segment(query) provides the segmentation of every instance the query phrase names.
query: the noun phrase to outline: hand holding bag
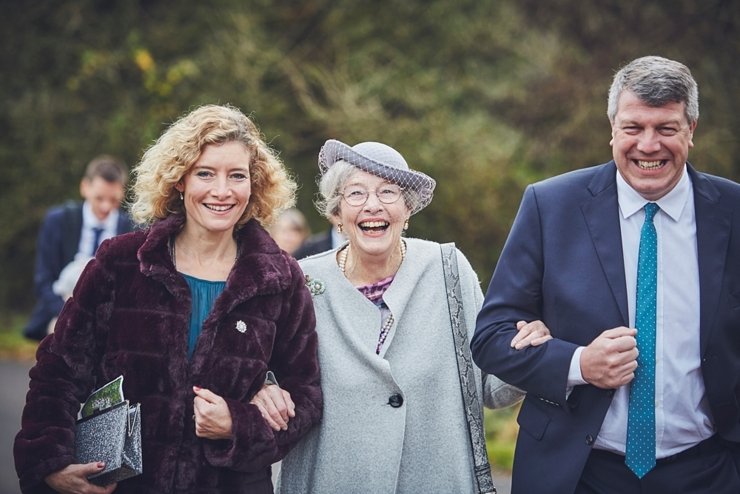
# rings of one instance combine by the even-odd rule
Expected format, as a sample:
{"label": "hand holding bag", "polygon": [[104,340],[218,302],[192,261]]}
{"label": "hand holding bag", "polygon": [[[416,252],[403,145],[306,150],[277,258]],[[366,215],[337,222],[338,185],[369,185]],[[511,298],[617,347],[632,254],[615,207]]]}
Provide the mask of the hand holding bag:
{"label": "hand holding bag", "polygon": [[130,405],[128,399],[80,420],[76,424],[75,454],[77,461],[81,464],[100,461],[105,462],[105,470],[89,477],[90,482],[103,486],[129,478],[142,473],[141,423],[140,416],[140,404]]}

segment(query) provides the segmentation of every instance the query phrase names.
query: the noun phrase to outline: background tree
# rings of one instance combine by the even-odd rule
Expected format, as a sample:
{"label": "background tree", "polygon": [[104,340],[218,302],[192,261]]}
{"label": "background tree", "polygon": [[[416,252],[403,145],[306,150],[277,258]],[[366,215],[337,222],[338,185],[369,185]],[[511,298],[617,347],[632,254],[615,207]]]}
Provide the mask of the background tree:
{"label": "background tree", "polygon": [[231,103],[250,113],[301,183],[299,206],[309,215],[315,230],[326,227],[313,208],[317,149],[330,136],[351,144],[364,140],[381,140],[399,149],[410,163],[439,180],[433,205],[412,220],[410,234],[440,241],[455,240],[469,257],[486,286],[526,184],[571,169],[609,160],[606,94],[611,77],[622,64],[640,55],[658,54],[681,60],[690,66],[700,86],[701,117],[690,159],[701,169],[739,180],[738,150],[740,9],[734,0],[640,2],[631,0],[585,3],[572,0],[429,1],[287,0],[212,0],[174,3],[156,0],[49,2],[4,0],[5,14],[0,21],[1,107],[0,160],[5,177],[4,208],[0,209],[1,315],[27,311],[33,302],[31,279],[36,233],[44,211],[51,205],[76,196],[80,176],[89,158],[102,152],[121,155],[132,167],[145,149],[167,124],[200,103]]}
{"label": "background tree", "polygon": [[[78,195],[78,183],[88,160],[102,152],[120,155],[132,166],[167,124],[202,103],[231,103],[250,113],[301,184],[298,201],[316,231],[327,227],[313,208],[318,147],[329,137],[352,144],[365,140],[383,141],[399,149],[412,166],[438,179],[434,202],[412,220],[410,234],[439,241],[455,241],[472,261],[485,289],[526,185],[554,174],[610,160],[610,129],[606,116],[606,94],[612,75],[621,65],[641,55],[658,54],[686,62],[699,84],[701,117],[690,158],[700,169],[740,180],[738,133],[740,129],[740,3],[735,0],[606,0],[598,3],[569,0],[373,0],[211,0],[168,2],[163,0],[78,0],[67,2],[0,0],[4,15],[0,17],[0,165],[4,178],[0,219],[0,326],[16,330],[33,303],[32,275],[37,229],[47,207]],[[516,429],[512,410],[486,414],[490,456],[501,466],[510,466]]]}

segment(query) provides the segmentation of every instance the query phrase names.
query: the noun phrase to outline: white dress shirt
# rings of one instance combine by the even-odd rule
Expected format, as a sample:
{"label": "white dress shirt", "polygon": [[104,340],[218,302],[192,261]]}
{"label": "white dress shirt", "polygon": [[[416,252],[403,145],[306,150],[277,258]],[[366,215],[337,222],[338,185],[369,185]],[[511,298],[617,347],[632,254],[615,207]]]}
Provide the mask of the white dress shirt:
{"label": "white dress shirt", "polygon": [[[656,326],[656,388],[655,392],[656,444],[656,458],[663,458],[680,452],[713,435],[714,429],[709,412],[700,364],[700,296],[695,214],[692,184],[685,167],[682,178],[670,192],[656,202],[660,208],[654,219],[658,240],[658,270]],[[648,201],[629,186],[620,174],[616,171],[623,255],[628,302],[630,327],[634,327],[635,317],[637,269],[640,235],[645,216],[643,208]],[[625,454],[630,386],[626,385],[617,389],[593,447],[621,454]],[[574,354],[569,372],[569,386],[584,384],[580,371],[581,346]]]}
{"label": "white dress shirt", "polygon": [[94,237],[93,228],[104,228],[100,238],[100,242],[106,239],[114,237],[117,233],[117,227],[119,215],[118,209],[112,210],[105,220],[101,221],[95,216],[89,203],[84,201],[82,207],[82,212],[83,220],[77,257],[91,257],[95,254],[92,251],[92,244]]}

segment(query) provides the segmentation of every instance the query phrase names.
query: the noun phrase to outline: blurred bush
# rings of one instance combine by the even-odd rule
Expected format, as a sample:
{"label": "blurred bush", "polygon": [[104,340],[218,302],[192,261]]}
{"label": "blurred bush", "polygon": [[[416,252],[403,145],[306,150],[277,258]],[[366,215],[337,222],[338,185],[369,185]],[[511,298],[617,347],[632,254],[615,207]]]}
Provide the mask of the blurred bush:
{"label": "blurred bush", "polygon": [[486,434],[486,443],[490,462],[495,469],[510,472],[512,468],[513,463],[516,439],[518,432],[518,426],[516,418],[520,408],[520,404],[504,409],[491,410],[489,409],[484,409],[484,423]]}

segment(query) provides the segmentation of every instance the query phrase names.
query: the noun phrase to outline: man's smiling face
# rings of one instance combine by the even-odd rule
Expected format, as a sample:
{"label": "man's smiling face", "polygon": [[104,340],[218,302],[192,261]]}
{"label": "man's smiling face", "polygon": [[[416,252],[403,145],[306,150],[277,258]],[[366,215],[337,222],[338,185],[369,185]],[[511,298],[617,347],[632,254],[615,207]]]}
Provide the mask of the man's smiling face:
{"label": "man's smiling face", "polygon": [[697,124],[688,122],[685,111],[685,104],[672,102],[658,107],[649,106],[630,91],[624,91],[620,96],[616,114],[612,128],[612,138],[611,143],[614,159],[621,175],[629,185],[647,200],[655,201],[667,194],[680,181],[688,156],[689,149],[693,146],[692,137]]}

